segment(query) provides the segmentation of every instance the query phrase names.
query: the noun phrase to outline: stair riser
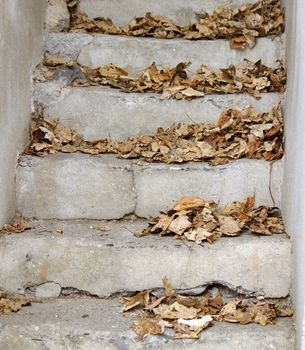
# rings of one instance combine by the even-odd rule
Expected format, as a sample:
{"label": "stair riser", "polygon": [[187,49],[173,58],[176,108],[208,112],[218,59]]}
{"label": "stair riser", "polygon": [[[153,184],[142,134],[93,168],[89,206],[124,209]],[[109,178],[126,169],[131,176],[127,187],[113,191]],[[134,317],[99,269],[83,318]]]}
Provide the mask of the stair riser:
{"label": "stair riser", "polygon": [[[115,24],[123,25],[128,23],[136,16],[143,16],[146,12],[150,12],[155,15],[161,15],[166,16],[182,24],[187,24],[192,21],[196,20],[196,13],[205,12],[213,12],[220,5],[240,6],[245,4],[245,0],[204,0],[193,0],[189,1],[181,0],[172,0],[165,5],[162,1],[136,0],[131,0],[127,2],[123,0],[110,1],[106,0],[80,0],[79,5],[79,10],[85,13],[92,18],[100,17],[111,18]],[[257,0],[248,0],[247,3],[255,3]]]}
{"label": "stair riser", "polygon": [[273,165],[272,176],[270,176],[271,166],[267,161],[245,159],[232,162],[226,165],[213,167],[202,163],[179,165],[153,164],[142,166],[130,161],[117,160],[114,156],[95,157],[78,154],[72,155],[60,155],[44,158],[21,158],[21,165],[17,170],[17,201],[18,211],[28,217],[34,217],[50,219],[117,219],[131,213],[144,217],[157,216],[160,210],[166,210],[184,195],[195,195],[218,202],[223,205],[235,200],[243,200],[246,196],[255,195],[257,205],[264,204],[273,206],[270,189],[277,205],[280,206],[280,191],[282,180],[282,161],[277,162]]}
{"label": "stair riser", "polygon": [[232,95],[209,95],[204,98],[190,101],[160,100],[160,96],[152,94],[128,94],[106,88],[61,88],[55,83],[42,83],[36,85],[35,98],[37,103],[44,106],[44,117],[59,117],[60,121],[66,126],[74,129],[88,140],[110,137],[115,140],[123,140],[137,135],[152,134],[160,127],[166,128],[174,124],[182,123],[186,124],[216,122],[222,111],[231,108],[244,108],[252,104],[258,112],[271,111],[272,107],[280,103],[283,99],[283,95],[274,93],[262,94],[262,98],[258,100],[246,94]]}
{"label": "stair riser", "polygon": [[[74,226],[57,221],[48,233],[27,233],[17,236],[6,236],[1,239],[0,254],[2,263],[0,267],[0,288],[10,292],[23,292],[25,287],[39,285],[49,281],[58,284],[63,288],[72,288],[100,296],[105,296],[122,291],[134,291],[162,287],[162,277],[166,275],[176,289],[188,289],[214,283],[221,283],[234,289],[238,287],[245,291],[255,292],[270,297],[286,297],[289,293],[291,281],[290,240],[282,235],[276,235],[269,237],[260,237],[245,235],[238,238],[223,238],[213,245],[207,244],[200,246],[167,238],[158,239],[152,236],[141,238],[135,238],[132,233],[140,227],[145,227],[145,223],[135,224],[121,223],[118,229],[110,225],[111,229],[110,233],[100,233],[89,228],[90,223],[84,223]],[[63,235],[54,233],[56,227],[63,230]],[[42,223],[41,229],[49,230],[49,226]]]}
{"label": "stair riser", "polygon": [[285,35],[275,38],[262,38],[258,39],[255,49],[237,50],[230,49],[228,40],[197,41],[179,40],[167,40],[148,38],[125,37],[115,36],[99,35],[90,38],[87,34],[50,34],[45,37],[45,50],[48,57],[61,57],[71,60],[77,60],[81,64],[85,66],[96,67],[111,63],[115,64],[128,70],[129,74],[139,74],[153,62],[163,68],[172,67],[183,61],[191,61],[192,65],[188,70],[194,73],[202,63],[215,68],[223,68],[233,64],[238,64],[245,58],[255,61],[262,59],[263,63],[269,66],[274,66],[277,59],[284,59],[285,55],[284,47]]}

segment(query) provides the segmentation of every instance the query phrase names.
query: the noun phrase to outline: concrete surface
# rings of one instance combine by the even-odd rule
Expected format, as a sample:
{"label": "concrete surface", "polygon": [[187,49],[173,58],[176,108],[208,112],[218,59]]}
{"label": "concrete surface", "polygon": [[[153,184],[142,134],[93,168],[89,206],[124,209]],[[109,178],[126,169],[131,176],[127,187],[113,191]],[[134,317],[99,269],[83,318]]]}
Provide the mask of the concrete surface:
{"label": "concrete surface", "polygon": [[144,217],[156,216],[160,211],[169,209],[175,201],[186,195],[196,195],[217,202],[222,206],[235,200],[244,200],[246,196],[255,195],[257,205],[276,205],[280,206],[280,186],[282,179],[281,166],[282,160],[278,164],[276,173],[272,174],[271,163],[261,160],[242,159],[219,166],[210,166],[204,163],[167,164],[157,163],[151,164],[136,160],[126,160],[118,159],[113,155],[106,155],[96,156],[81,154],[63,154],[59,153],[45,158],[31,157],[24,157],[20,159],[17,175],[17,202],[18,212],[28,217],[35,217],[49,219],[117,219],[131,213]]}
{"label": "concrete surface", "polygon": [[18,210],[31,217],[67,219],[80,218],[91,218],[116,219],[134,211],[135,201],[135,194],[133,188],[133,171],[130,163],[121,161],[113,157],[106,157],[102,158],[79,154],[70,155],[58,154],[53,157],[49,157],[42,159],[29,157],[29,164],[26,158],[21,158],[17,179],[18,186],[17,193]]}
{"label": "concrete surface", "polygon": [[[291,243],[285,235],[275,235],[267,237],[261,237],[251,234],[244,234],[237,238],[222,238],[212,245],[206,243],[201,246],[190,242],[184,242],[168,237],[159,238],[157,234],[136,239],[133,233],[139,229],[147,226],[147,221],[139,221],[131,222],[126,220],[118,222],[75,221],[38,221],[31,224],[33,229],[18,235],[1,235],[0,240],[0,289],[15,293],[24,293],[27,287],[34,291],[38,285],[38,291],[43,283],[52,282],[58,284],[63,290],[72,288],[100,296],[105,296],[124,291],[134,291],[162,287],[162,277],[166,275],[176,289],[190,289],[213,283],[219,283],[244,292],[256,292],[267,297],[285,297],[290,293],[291,279]],[[108,226],[110,231],[102,232],[90,227],[95,224]],[[56,231],[63,230],[62,234]]]}
{"label": "concrete surface", "polygon": [[56,298],[60,296],[61,292],[61,287],[59,284],[52,282],[47,282],[40,285],[36,286],[35,291],[35,296],[38,298]]}
{"label": "concrete surface", "polygon": [[51,32],[60,32],[68,29],[70,25],[70,13],[69,13],[66,0],[48,0],[48,4],[46,13],[46,17],[45,30]]}
{"label": "concrete surface", "polygon": [[129,94],[114,89],[103,87],[75,88],[65,87],[65,82],[61,80],[44,83],[36,83],[34,97],[37,103],[44,106],[44,115],[49,118],[58,117],[64,125],[74,129],[88,140],[110,137],[115,140],[122,140],[137,135],[154,133],[158,127],[166,128],[174,124],[183,123],[189,124],[196,123],[213,123],[217,121],[222,111],[231,108],[244,108],[252,104],[258,112],[271,111],[272,107],[279,104],[283,99],[283,95],[275,93],[264,93],[259,101],[247,94],[227,95],[212,94],[200,99],[189,101],[161,100],[159,95],[135,93]]}
{"label": "concrete surface", "polygon": [[137,317],[136,312],[131,312],[122,316],[119,312],[120,306],[120,299],[108,300],[84,299],[66,299],[44,304],[37,304],[23,309],[16,315],[0,316],[0,350],[123,350],[213,350],[255,350],[259,349],[266,350],[294,350],[294,330],[291,319],[278,319],[275,325],[262,326],[253,324],[243,326],[234,324],[215,322],[213,326],[202,332],[200,340],[173,340],[171,331],[162,336],[148,336],[142,342],[133,331],[131,326]]}
{"label": "concrete surface", "polygon": [[288,232],[291,234],[293,240],[294,264],[294,301],[296,306],[297,344],[296,349],[301,350],[305,348],[305,297],[304,293],[305,285],[305,192],[305,159],[304,155],[305,141],[304,133],[305,127],[304,81],[305,77],[305,68],[304,64],[305,56],[305,30],[304,26],[305,4],[302,0],[287,1],[287,19],[286,26],[288,39],[287,44],[288,80],[287,100],[285,109],[286,145],[286,153],[285,172],[283,190],[283,214]]}
{"label": "concrete surface", "polygon": [[0,227],[11,219],[15,211],[15,177],[17,158],[20,151],[25,145],[27,138],[31,115],[31,77],[33,69],[40,59],[42,55],[42,35],[46,5],[46,1],[42,0],[30,0],[26,1],[10,0],[1,0],[0,23],[0,74],[1,78],[0,87],[1,91],[0,98],[0,189]]}
{"label": "concrete surface", "polygon": [[45,39],[45,50],[48,57],[62,57],[70,60],[74,60],[78,57],[77,62],[85,66],[96,67],[111,63],[115,64],[123,68],[127,69],[130,74],[139,74],[154,62],[162,68],[167,68],[175,66],[180,62],[191,61],[193,65],[187,70],[194,73],[203,64],[216,68],[223,68],[233,64],[238,64],[245,58],[255,61],[262,59],[263,63],[269,66],[275,66],[278,59],[283,59],[285,55],[285,36],[274,38],[258,38],[255,49],[237,50],[230,49],[228,40],[210,40],[192,41],[181,39],[169,40],[150,38],[127,37],[103,35],[96,35],[91,37],[86,34],[68,33],[48,34]]}
{"label": "concrete surface", "polygon": [[[240,6],[245,4],[245,0],[190,0],[187,1],[183,0],[172,0],[165,5],[162,1],[138,0],[130,0],[127,5],[125,0],[114,0],[110,1],[104,0],[80,0],[79,5],[79,10],[86,13],[89,17],[93,18],[100,17],[111,18],[115,24],[127,24],[136,16],[143,16],[146,12],[150,12],[154,15],[161,15],[166,16],[182,24],[188,24],[196,19],[196,13],[205,12],[213,12],[218,7],[222,5],[229,5],[233,7]],[[248,0],[247,3],[255,3],[257,0]]]}

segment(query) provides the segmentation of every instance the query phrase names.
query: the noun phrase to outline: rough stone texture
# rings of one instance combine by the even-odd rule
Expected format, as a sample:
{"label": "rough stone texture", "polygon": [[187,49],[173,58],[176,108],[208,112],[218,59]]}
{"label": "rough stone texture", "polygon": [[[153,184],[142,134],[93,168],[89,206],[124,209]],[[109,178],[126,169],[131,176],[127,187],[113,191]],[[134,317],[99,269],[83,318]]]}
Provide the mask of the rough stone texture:
{"label": "rough stone texture", "polygon": [[46,18],[45,29],[49,32],[60,32],[68,29],[70,25],[70,13],[69,13],[67,5],[66,0],[48,0],[48,4],[46,14]]}
{"label": "rough stone texture", "polygon": [[61,57],[67,60],[77,60],[82,47],[88,45],[94,39],[93,35],[86,34],[80,33],[82,34],[76,33],[45,33],[44,40],[44,46],[45,54],[47,58],[56,57]]}
{"label": "rough stone texture", "polygon": [[37,286],[35,292],[35,296],[38,298],[56,298],[60,296],[61,292],[61,287],[59,284],[51,282],[47,282]]}
{"label": "rough stone texture", "polygon": [[130,350],[233,350],[255,350],[259,349],[266,350],[294,350],[294,330],[291,319],[278,319],[275,325],[262,326],[252,324],[244,326],[233,324],[215,322],[214,326],[202,332],[201,339],[193,341],[187,340],[171,340],[171,333],[162,336],[148,336],[142,342],[132,330],[132,325],[137,316],[133,311],[122,316],[119,312],[120,304],[120,299],[108,300],[84,299],[71,300],[67,299],[45,304],[35,304],[31,307],[23,309],[17,314],[0,317],[0,350],[7,350]]}
{"label": "rough stone texture", "polygon": [[43,159],[32,157],[22,157],[17,177],[19,185],[17,192],[19,209],[25,215],[30,217],[68,219],[79,218],[92,218],[115,219],[134,211],[135,201],[133,189],[133,174],[131,166],[128,162],[122,162],[112,157],[97,157],[78,154],[70,155],[59,154]]}
{"label": "rough stone texture", "polygon": [[[147,226],[147,221],[130,221],[110,222],[78,221],[74,222],[60,221],[38,221],[31,224],[33,229],[20,235],[0,236],[0,255],[1,259],[0,272],[0,289],[15,293],[23,293],[27,287],[33,287],[49,281],[58,284],[63,288],[73,288],[100,296],[107,296],[120,291],[134,291],[162,287],[162,277],[166,275],[176,289],[191,289],[213,283],[220,283],[245,293],[249,291],[270,297],[284,297],[289,294],[291,282],[291,243],[285,235],[275,235],[268,237],[261,237],[246,233],[237,238],[222,238],[214,244],[197,245],[191,242],[182,242],[169,237],[160,238],[152,235],[137,239],[132,233]],[[94,224],[101,224],[110,228],[110,232],[101,232],[89,227]],[[59,228],[64,234],[56,233]]]}
{"label": "rough stone texture", "polygon": [[[172,0],[165,5],[162,1],[138,0],[130,0],[127,5],[126,0],[117,0],[113,1],[105,0],[80,0],[79,6],[79,10],[86,13],[91,18],[101,17],[110,18],[117,24],[127,24],[136,16],[143,16],[146,12],[150,12],[154,15],[161,15],[166,16],[182,24],[187,24],[196,19],[196,13],[205,12],[212,12],[221,5],[240,6],[245,4],[245,0],[190,0],[187,1],[183,0]],[[248,0],[247,3],[255,3],[257,0]]]}
{"label": "rough stone texture", "polygon": [[44,106],[44,113],[46,117],[59,117],[61,122],[66,126],[74,129],[88,140],[111,137],[115,140],[123,140],[130,137],[142,134],[153,134],[158,127],[168,127],[175,123],[204,123],[217,121],[222,111],[229,108],[244,108],[252,104],[258,112],[264,112],[269,111],[283,99],[282,95],[273,93],[263,94],[260,101],[246,94],[226,95],[208,95],[203,98],[190,101],[161,100],[159,95],[134,93],[128,94],[114,89],[101,87],[79,88],[64,87],[65,82],[60,80],[46,83],[37,83],[35,89],[35,101],[39,104]]}
{"label": "rough stone texture", "polygon": [[23,148],[27,138],[31,115],[31,88],[32,82],[31,77],[34,68],[42,56],[42,34],[46,1],[40,0],[30,0],[26,1],[10,0],[1,0],[0,23],[0,74],[1,78],[0,87],[1,91],[0,98],[0,189],[0,227],[11,219],[15,211],[15,177],[17,158],[19,153]]}
{"label": "rough stone texture", "polygon": [[[28,217],[35,217],[49,219],[117,219],[134,212],[141,217],[148,217],[157,215],[160,210],[166,210],[181,197],[187,195],[196,195],[219,202],[221,206],[235,200],[242,200],[249,195],[255,195],[257,205],[274,205],[271,197],[269,187],[271,164],[262,160],[241,159],[221,166],[210,166],[205,163],[170,164],[149,164],[142,161],[121,160],[112,155],[95,156],[80,154],[57,154],[46,158],[28,157],[21,157],[17,173],[17,193],[18,211]],[[279,186],[274,186],[273,192],[274,204],[279,205],[280,197]],[[271,180],[277,183],[281,182],[281,171],[271,176]],[[279,162],[278,169],[282,166]]]}
{"label": "rough stone texture", "polygon": [[277,60],[285,57],[283,38],[280,37],[275,39],[265,38],[259,39],[255,49],[237,50],[232,50],[227,40],[198,41],[178,40],[169,40],[148,38],[126,37],[98,36],[89,44],[83,47],[78,58],[78,62],[83,65],[92,67],[96,67],[111,63],[115,64],[127,70],[131,74],[140,73],[153,62],[163,68],[176,66],[179,62],[193,62],[189,69],[193,73],[203,64],[216,68],[222,68],[227,67],[231,64],[238,64],[245,58],[255,61],[262,59],[263,63],[270,66],[274,66]]}

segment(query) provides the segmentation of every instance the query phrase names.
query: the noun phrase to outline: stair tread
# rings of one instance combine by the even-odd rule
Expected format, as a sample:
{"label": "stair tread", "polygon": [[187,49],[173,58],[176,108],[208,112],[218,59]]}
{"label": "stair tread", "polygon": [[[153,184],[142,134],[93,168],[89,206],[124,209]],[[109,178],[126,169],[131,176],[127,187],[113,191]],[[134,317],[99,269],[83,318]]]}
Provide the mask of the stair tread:
{"label": "stair tread", "polygon": [[35,87],[34,98],[37,103],[44,106],[44,115],[48,118],[58,117],[64,125],[73,129],[84,136],[86,140],[93,140],[110,137],[114,140],[123,140],[137,135],[152,134],[160,127],[166,128],[179,123],[191,124],[196,123],[215,123],[218,119],[223,110],[237,107],[241,109],[251,105],[260,113],[270,111],[274,105],[278,105],[283,99],[283,94],[275,93],[262,93],[259,100],[247,94],[231,94],[227,95],[215,94],[208,95],[203,98],[190,101],[161,100],[160,95],[151,93],[125,93],[116,89],[101,86],[97,87],[63,87],[60,79],[51,82],[37,83]]}
{"label": "stair tread", "polygon": [[[0,255],[2,260],[0,267],[1,282],[0,289],[22,293],[27,286],[37,285],[50,281],[57,283],[63,288],[72,287],[95,295],[104,296],[123,291],[134,291],[149,288],[162,288],[162,279],[166,274],[176,289],[190,289],[217,282],[242,291],[256,292],[271,297],[286,297],[289,293],[291,281],[291,243],[286,235],[275,235],[267,237],[246,233],[234,238],[221,238],[214,244],[197,245],[191,242],[185,242],[168,237],[154,235],[138,238],[132,233],[147,226],[147,221],[139,220],[133,222],[125,220],[112,222],[100,222],[84,220],[74,221],[39,220],[31,223],[32,229],[19,235],[7,235],[1,237]],[[89,227],[97,223],[110,227],[110,232],[101,232]],[[63,230],[63,234],[57,233],[57,229]]]}
{"label": "stair tread", "polygon": [[275,38],[270,37],[262,38],[258,38],[256,47],[252,49],[238,50],[232,50],[229,45],[229,41],[224,39],[194,41],[179,39],[171,39],[167,40],[163,39],[122,36],[98,34],[93,35],[74,33],[52,33],[45,36],[45,47],[46,57],[62,57],[68,60],[76,60],[81,64],[86,66],[95,67],[111,63],[115,64],[128,70],[130,74],[137,74],[141,72],[153,62],[155,62],[163,68],[167,68],[176,65],[182,61],[191,61],[193,65],[188,69],[195,72],[202,63],[215,68],[224,68],[232,64],[238,64],[245,58],[255,61],[261,59],[264,64],[270,66],[274,66],[277,60],[285,58],[284,44],[285,40],[285,34]]}
{"label": "stair tread", "polygon": [[14,349],[39,349],[36,347],[47,349],[79,349],[83,350],[102,349],[109,349],[113,350],[120,349],[136,350],[145,349],[149,350],[162,349],[181,349],[198,350],[203,348],[209,350],[228,350],[233,349],[244,350],[246,345],[247,350],[266,349],[289,350],[294,349],[294,331],[292,319],[278,319],[275,325],[262,326],[254,324],[243,326],[234,324],[214,322],[214,326],[202,332],[200,339],[195,341],[179,340],[172,340],[170,333],[163,336],[148,336],[142,342],[132,330],[132,325],[136,317],[136,312],[129,312],[123,316],[118,312],[121,307],[119,298],[108,300],[81,298],[76,299],[60,299],[52,302],[37,304],[24,308],[16,314],[0,316],[1,331],[0,336],[0,349],[8,349],[14,343]]}
{"label": "stair tread", "polygon": [[256,205],[275,205],[280,207],[280,189],[282,181],[283,160],[276,161],[272,164],[264,160],[246,159],[235,160],[223,165],[211,166],[204,162],[190,162],[181,164],[147,163],[140,160],[129,160],[119,159],[114,155],[103,155],[95,156],[79,153],[69,154],[60,153],[43,158],[28,156],[21,157],[17,171],[17,208],[24,216],[51,219],[119,219],[134,212],[137,216],[147,218],[158,215],[159,211],[168,210],[173,204],[183,196],[192,195],[200,196],[209,200],[213,200],[221,206],[236,200],[242,201],[248,196],[254,195],[256,199]]}

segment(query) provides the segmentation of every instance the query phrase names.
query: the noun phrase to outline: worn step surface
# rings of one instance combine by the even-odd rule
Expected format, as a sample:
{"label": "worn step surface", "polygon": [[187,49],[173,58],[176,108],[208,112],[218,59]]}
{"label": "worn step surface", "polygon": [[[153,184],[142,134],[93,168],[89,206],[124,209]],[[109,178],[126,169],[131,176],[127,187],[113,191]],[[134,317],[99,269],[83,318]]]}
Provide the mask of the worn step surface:
{"label": "worn step surface", "polygon": [[227,5],[234,7],[240,6],[246,3],[255,3],[257,0],[204,0],[188,0],[187,2],[184,0],[172,0],[165,5],[162,1],[142,0],[130,0],[127,5],[126,1],[122,0],[80,0],[78,9],[82,12],[86,13],[89,17],[93,18],[100,17],[111,18],[115,24],[126,24],[136,16],[142,16],[147,12],[151,12],[155,15],[161,15],[166,16],[182,24],[187,24],[192,21],[196,20],[196,13],[205,12],[212,13],[218,6]]}
{"label": "worn step surface", "polygon": [[[1,259],[0,272],[0,289],[15,293],[24,293],[28,287],[35,291],[35,287],[50,282],[58,284],[62,290],[71,288],[100,296],[107,296],[118,292],[157,288],[162,288],[162,278],[167,275],[175,289],[191,289],[215,283],[219,283],[241,292],[254,292],[267,297],[285,297],[289,294],[291,282],[291,243],[286,235],[277,235],[262,237],[246,233],[237,238],[221,238],[214,244],[197,245],[191,242],[184,242],[168,237],[159,238],[157,234],[136,238],[133,233],[138,230],[147,226],[147,221],[138,220],[134,221],[105,222],[87,221],[40,221],[31,222],[32,229],[19,235],[1,235],[0,254]],[[101,232],[89,227],[95,224],[101,224],[110,228],[110,232]],[[56,232],[62,230],[62,234]]]}
{"label": "worn step surface", "polygon": [[74,129],[88,140],[110,137],[115,140],[123,140],[129,137],[146,134],[152,134],[160,127],[166,128],[174,124],[183,123],[189,124],[196,123],[215,123],[218,119],[223,110],[231,108],[244,108],[251,105],[259,112],[266,112],[271,111],[272,107],[283,101],[283,95],[275,93],[264,93],[259,100],[246,94],[228,95],[208,95],[203,98],[190,101],[162,100],[158,94],[125,93],[118,90],[105,87],[71,88],[65,86],[65,79],[62,80],[36,84],[34,94],[35,102],[44,107],[44,116],[51,118],[58,117],[64,125]]}
{"label": "worn step surface", "polygon": [[166,40],[162,39],[104,35],[97,35],[91,36],[87,34],[65,33],[55,33],[53,34],[47,34],[45,38],[45,51],[47,57],[62,57],[69,60],[75,60],[82,65],[92,67],[96,67],[111,63],[128,70],[129,74],[139,74],[154,62],[162,68],[167,68],[175,66],[181,62],[192,62],[192,65],[188,69],[190,73],[195,73],[198,68],[203,64],[216,68],[223,68],[227,67],[231,64],[239,64],[245,58],[255,61],[262,59],[263,63],[269,66],[275,66],[278,59],[284,59],[285,55],[284,44],[285,35],[275,38],[259,38],[254,49],[236,50],[230,49],[228,40],[210,40],[192,41],[181,39]]}
{"label": "worn step surface", "polygon": [[21,157],[17,171],[17,208],[19,212],[28,217],[35,217],[49,219],[118,219],[132,213],[142,217],[157,216],[161,210],[167,210],[178,200],[183,196],[194,195],[219,202],[221,206],[236,200],[244,200],[246,196],[255,195],[256,205],[276,205],[280,207],[280,196],[282,180],[282,160],[272,164],[263,160],[242,159],[218,166],[210,166],[205,163],[188,163],[180,164],[148,163],[137,160],[122,160],[113,155],[106,155],[96,156],[80,154],[58,154],[42,158],[29,156]]}
{"label": "worn step surface", "polygon": [[258,349],[267,350],[294,350],[294,328],[291,319],[278,319],[275,325],[262,326],[253,324],[244,326],[233,324],[215,322],[212,327],[202,332],[200,340],[172,340],[171,335],[167,334],[163,336],[148,336],[142,342],[133,331],[132,326],[137,317],[135,313],[131,311],[123,316],[118,312],[121,306],[119,299],[110,300],[82,299],[64,299],[44,304],[37,304],[23,309],[15,315],[0,316],[0,350],[7,350],[124,350],[202,350],[254,350]]}

